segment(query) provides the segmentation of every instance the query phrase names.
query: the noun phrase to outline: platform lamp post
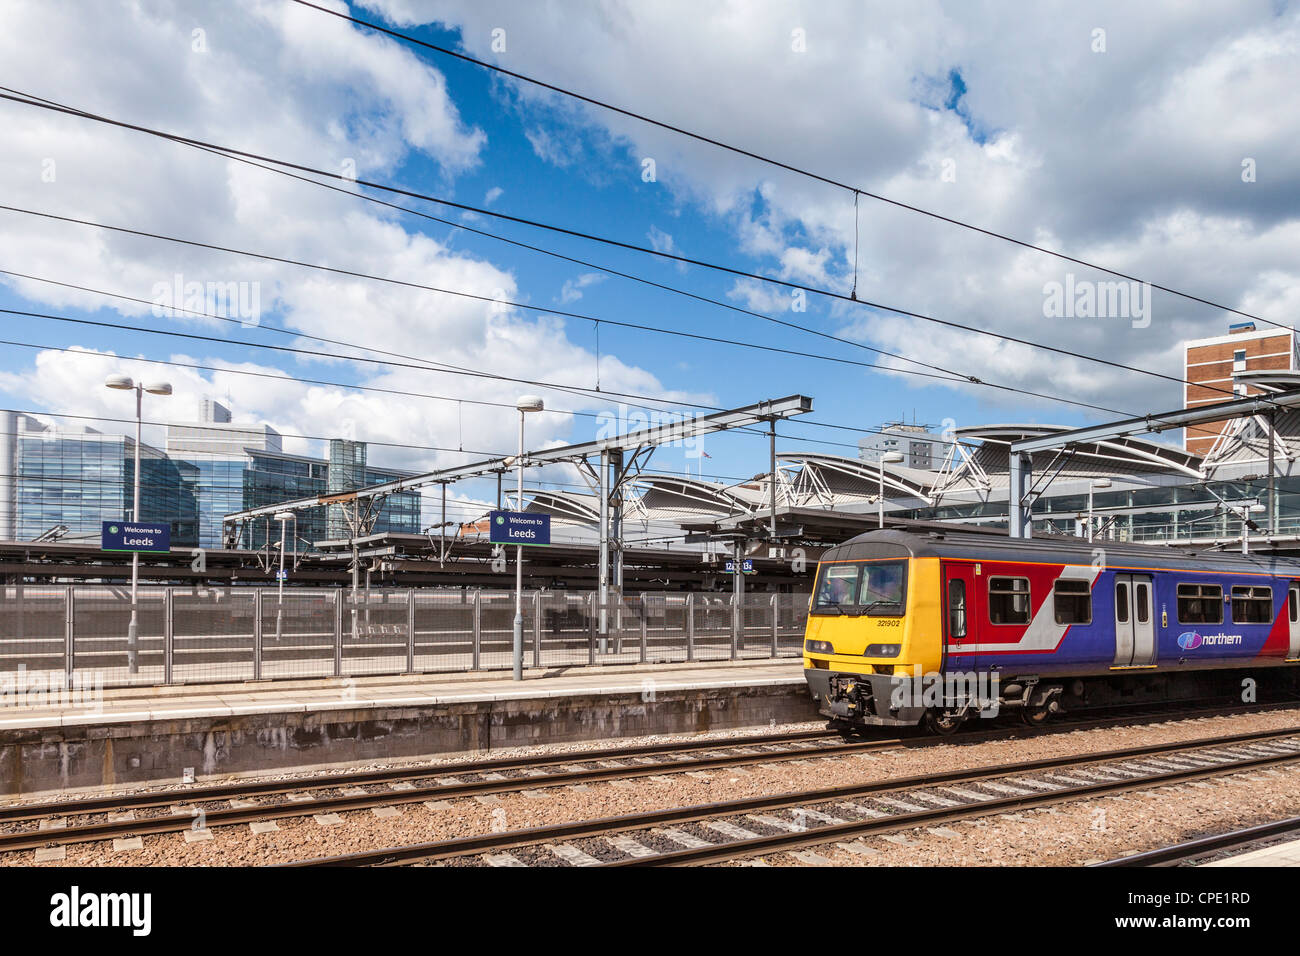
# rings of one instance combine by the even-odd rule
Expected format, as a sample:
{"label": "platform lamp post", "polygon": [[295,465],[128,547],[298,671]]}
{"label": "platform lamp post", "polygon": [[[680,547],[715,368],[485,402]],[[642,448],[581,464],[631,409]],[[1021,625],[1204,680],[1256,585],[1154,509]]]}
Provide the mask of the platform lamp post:
{"label": "platform lamp post", "polygon": [[[116,374],[106,378],[105,387],[119,390],[134,390],[136,394],[136,425],[134,455],[134,480],[132,522],[140,522],[140,487],[142,412],[142,398],[144,392],[162,396],[172,395],[172,386],[167,382],[137,383],[128,375]],[[131,616],[128,627],[127,644],[128,670],[130,674],[138,674],[138,586],[139,552],[132,552]]]}
{"label": "platform lamp post", "polygon": [[293,520],[295,524],[295,545],[297,540],[296,531],[296,516],[293,512],[283,511],[275,514],[275,519],[281,523],[281,532],[279,562],[277,610],[276,621],[276,642],[280,641],[282,634],[283,595],[286,576],[285,569],[286,533],[288,521]]}
{"label": "platform lamp post", "polygon": [[[513,626],[513,679],[520,682],[523,678],[523,654],[522,577],[523,545],[516,545],[516,605]],[[516,510],[522,513],[523,507],[524,439],[524,423],[527,413],[540,412],[545,408],[542,397],[531,395],[525,395],[517,399],[516,407],[519,412],[518,453],[516,457],[517,473],[517,497]]]}
{"label": "platform lamp post", "polygon": [[1089,484],[1088,503],[1088,520],[1087,541],[1091,543],[1094,539],[1094,499],[1093,494],[1095,489],[1103,489],[1111,487],[1112,483],[1110,479],[1104,478],[1094,480]]}
{"label": "platform lamp post", "polygon": [[904,459],[902,454],[895,452],[882,453],[879,459],[879,474],[878,517],[879,527],[883,530],[884,514],[884,465],[901,463]]}

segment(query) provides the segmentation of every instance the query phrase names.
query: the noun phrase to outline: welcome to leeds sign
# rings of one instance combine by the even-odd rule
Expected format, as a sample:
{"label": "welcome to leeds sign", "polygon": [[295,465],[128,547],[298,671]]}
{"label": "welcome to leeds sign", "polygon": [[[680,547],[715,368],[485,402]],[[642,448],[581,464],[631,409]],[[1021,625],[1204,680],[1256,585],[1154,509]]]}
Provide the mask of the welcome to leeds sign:
{"label": "welcome to leeds sign", "polygon": [[129,522],[102,522],[101,549],[105,551],[130,552],[167,553],[170,549],[170,525]]}
{"label": "welcome to leeds sign", "polygon": [[527,514],[519,512],[501,511],[492,511],[490,515],[490,543],[497,544],[532,545],[550,545],[550,514]]}

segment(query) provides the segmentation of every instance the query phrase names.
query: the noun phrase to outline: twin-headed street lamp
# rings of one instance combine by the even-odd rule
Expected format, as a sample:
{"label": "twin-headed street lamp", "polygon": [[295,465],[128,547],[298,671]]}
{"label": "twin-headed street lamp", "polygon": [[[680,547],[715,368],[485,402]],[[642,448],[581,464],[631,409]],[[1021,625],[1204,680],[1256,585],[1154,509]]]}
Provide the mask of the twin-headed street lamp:
{"label": "twin-headed street lamp", "polygon": [[[136,426],[134,456],[134,486],[132,520],[140,523],[140,489],[142,406],[142,397],[144,392],[162,396],[172,395],[172,386],[167,382],[137,383],[129,376],[122,374],[114,374],[105,379],[105,387],[120,390],[134,390],[136,394]],[[127,641],[128,671],[132,674],[138,673],[138,588],[139,552],[132,552],[132,563],[131,617],[129,623]]]}

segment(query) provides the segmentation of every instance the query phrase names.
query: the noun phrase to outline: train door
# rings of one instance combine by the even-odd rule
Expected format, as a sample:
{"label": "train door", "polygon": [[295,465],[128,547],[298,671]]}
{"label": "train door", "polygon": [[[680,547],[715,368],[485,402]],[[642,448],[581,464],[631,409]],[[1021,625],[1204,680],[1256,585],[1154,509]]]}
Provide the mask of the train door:
{"label": "train door", "polygon": [[1116,649],[1115,666],[1145,666],[1153,663],[1155,656],[1155,633],[1153,613],[1153,585],[1151,576],[1136,574],[1116,574],[1114,580]]}
{"label": "train door", "polygon": [[1292,582],[1289,586],[1286,612],[1289,625],[1289,642],[1287,659],[1291,660],[1300,659],[1300,582]]}
{"label": "train door", "polygon": [[974,611],[976,590],[973,569],[969,564],[944,564],[944,590],[943,594],[945,651],[943,669],[975,669],[974,656],[966,656],[962,649],[976,644],[976,618]]}

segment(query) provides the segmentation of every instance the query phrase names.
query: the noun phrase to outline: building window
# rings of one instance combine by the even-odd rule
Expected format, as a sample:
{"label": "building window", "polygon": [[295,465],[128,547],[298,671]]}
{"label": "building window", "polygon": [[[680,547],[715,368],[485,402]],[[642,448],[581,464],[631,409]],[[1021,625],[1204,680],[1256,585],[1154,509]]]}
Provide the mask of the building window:
{"label": "building window", "polygon": [[1178,617],[1180,623],[1205,624],[1219,624],[1223,622],[1222,599],[1222,588],[1217,585],[1195,584],[1179,584],[1177,588]]}
{"label": "building window", "polygon": [[1272,619],[1272,589],[1266,586],[1233,586],[1231,593],[1232,617],[1234,623],[1270,623]]}
{"label": "building window", "polygon": [[1016,577],[991,577],[989,581],[989,615],[991,623],[1003,625],[1028,624],[1030,620],[1030,584],[1028,578]]}
{"label": "building window", "polygon": [[1090,582],[1083,580],[1062,580],[1055,581],[1054,590],[1054,613],[1056,623],[1061,625],[1090,624],[1092,620],[1091,591]]}

